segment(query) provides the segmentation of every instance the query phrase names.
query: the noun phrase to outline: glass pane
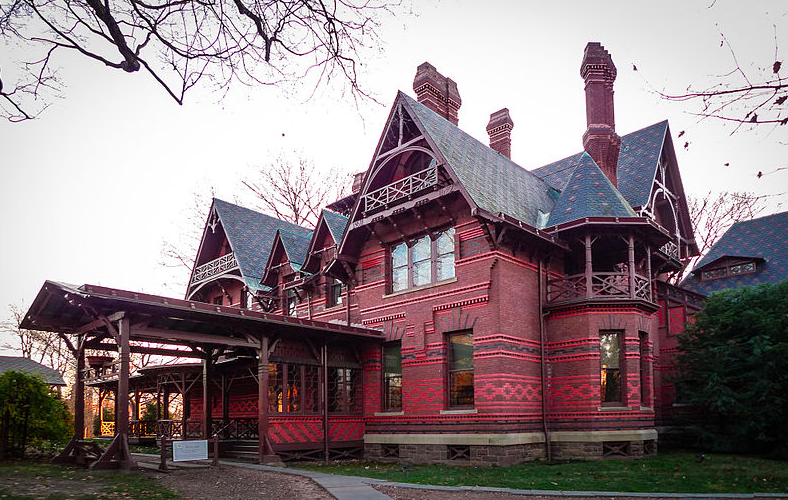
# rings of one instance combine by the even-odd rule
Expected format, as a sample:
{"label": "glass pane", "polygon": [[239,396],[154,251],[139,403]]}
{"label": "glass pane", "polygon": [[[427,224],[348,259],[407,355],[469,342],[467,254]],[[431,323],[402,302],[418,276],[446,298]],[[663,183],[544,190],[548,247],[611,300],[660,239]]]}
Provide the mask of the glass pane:
{"label": "glass pane", "polygon": [[602,333],[600,336],[600,345],[601,365],[603,369],[608,368],[619,368],[620,355],[619,344],[619,333]]}
{"label": "glass pane", "polygon": [[401,385],[402,379],[401,375],[391,375],[387,374],[384,379],[384,394],[385,400],[384,405],[385,409],[402,409],[402,387]]}
{"label": "glass pane", "polygon": [[412,248],[412,253],[413,257],[412,259],[414,263],[420,261],[425,260],[429,260],[431,255],[431,242],[429,236],[425,236],[416,241]]}
{"label": "glass pane", "polygon": [[396,268],[397,267],[406,266],[408,261],[407,258],[407,247],[405,243],[396,246],[392,251],[392,267]]}
{"label": "glass pane", "polygon": [[406,289],[408,285],[407,267],[401,267],[393,270],[392,277],[392,291],[398,291]]}
{"label": "glass pane", "polygon": [[301,411],[300,399],[302,383],[301,382],[301,366],[289,363],[288,368],[287,395],[287,399],[288,403],[287,408],[287,412],[297,412]]}
{"label": "glass pane", "polygon": [[454,229],[452,228],[441,233],[437,240],[437,251],[438,255],[454,252]]}
{"label": "glass pane", "polygon": [[621,402],[621,390],[620,369],[603,369],[602,371],[601,390],[602,402]]}
{"label": "glass pane", "polygon": [[328,370],[328,403],[329,411],[336,412],[342,410],[343,402],[342,392],[343,386],[342,373],[342,369],[336,368],[332,368]]}
{"label": "glass pane", "polygon": [[401,342],[392,342],[390,343],[384,344],[384,372],[388,374],[402,374],[401,361]]}
{"label": "glass pane", "polygon": [[279,364],[269,363],[269,384],[268,389],[269,411],[275,413],[282,413],[284,409],[283,406],[283,365]]}
{"label": "glass pane", "polygon": [[304,393],[304,412],[309,413],[314,413],[318,412],[319,390],[319,371],[317,366],[305,366]]}
{"label": "glass pane", "polygon": [[464,371],[460,372],[454,372],[450,373],[450,385],[449,406],[469,406],[474,404],[474,375],[473,371]]}
{"label": "glass pane", "polygon": [[413,267],[413,285],[416,286],[425,285],[431,283],[431,261],[429,260],[418,262],[414,262]]}
{"label": "glass pane", "polygon": [[449,368],[451,371],[458,370],[473,370],[473,340],[471,332],[470,333],[460,334],[451,335],[450,340],[450,364]]}
{"label": "glass pane", "polygon": [[455,277],[455,273],[454,252],[439,256],[436,263],[436,274],[437,272],[436,280],[441,281]]}

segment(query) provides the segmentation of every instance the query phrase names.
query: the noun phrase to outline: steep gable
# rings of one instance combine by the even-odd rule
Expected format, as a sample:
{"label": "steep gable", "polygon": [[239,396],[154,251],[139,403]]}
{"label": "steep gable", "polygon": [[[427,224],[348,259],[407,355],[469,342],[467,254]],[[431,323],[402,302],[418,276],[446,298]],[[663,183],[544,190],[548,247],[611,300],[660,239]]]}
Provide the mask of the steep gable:
{"label": "steep gable", "polygon": [[399,98],[403,100],[408,108],[423,127],[428,138],[445,159],[448,166],[456,175],[464,189],[479,208],[494,214],[502,212],[536,228],[540,211],[551,212],[554,201],[550,194],[551,188],[545,181],[516,164],[508,158],[475,139],[447,120],[405,94],[400,93]]}
{"label": "steep gable", "polygon": [[322,215],[335,243],[341,241],[342,235],[343,235],[348,223],[348,217],[338,214],[328,210],[323,210]]}
{"label": "steep gable", "polygon": [[658,166],[668,128],[668,122],[665,120],[631,133],[622,137],[617,169],[618,181],[618,190],[631,207],[642,207],[648,205]]}
{"label": "steep gable", "polygon": [[[681,286],[700,293],[707,294],[717,290],[767,282],[776,282],[788,279],[788,211],[746,221],[737,222],[724,234],[698,263],[690,275],[682,282]],[[699,273],[705,268],[711,268],[715,262],[732,257],[757,260],[756,272],[703,281]]]}
{"label": "steep gable", "polygon": [[607,216],[612,217],[634,217],[635,213],[622,196],[587,153],[583,153],[580,158],[555,205],[547,224],[549,226],[553,226],[587,217]]}

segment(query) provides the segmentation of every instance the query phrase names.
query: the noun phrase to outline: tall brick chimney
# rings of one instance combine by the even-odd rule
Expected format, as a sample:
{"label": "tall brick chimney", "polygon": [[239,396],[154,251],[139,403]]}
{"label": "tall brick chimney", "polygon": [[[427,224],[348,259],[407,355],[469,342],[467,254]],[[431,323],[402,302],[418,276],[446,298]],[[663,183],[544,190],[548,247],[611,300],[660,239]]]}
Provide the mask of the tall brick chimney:
{"label": "tall brick chimney", "polygon": [[615,131],[613,93],[613,84],[617,74],[615,66],[610,55],[599,42],[589,42],[585,49],[580,71],[581,76],[585,82],[587,125],[587,129],[583,136],[583,146],[614,186],[617,186],[617,164],[621,140]]}
{"label": "tall brick chimney", "polygon": [[513,127],[513,122],[509,114],[508,108],[504,108],[491,114],[489,122],[486,128],[488,134],[490,138],[490,147],[509,158],[511,158],[511,131]]}
{"label": "tall brick chimney", "polygon": [[418,66],[413,84],[413,88],[417,96],[418,101],[456,125],[458,124],[458,111],[461,105],[461,99],[455,82],[439,73],[434,66],[426,62]]}

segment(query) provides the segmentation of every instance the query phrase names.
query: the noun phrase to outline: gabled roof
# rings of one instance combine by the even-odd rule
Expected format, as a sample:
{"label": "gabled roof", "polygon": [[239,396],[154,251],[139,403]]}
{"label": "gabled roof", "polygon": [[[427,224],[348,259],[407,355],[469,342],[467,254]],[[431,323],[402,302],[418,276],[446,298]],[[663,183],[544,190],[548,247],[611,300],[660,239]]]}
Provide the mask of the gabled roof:
{"label": "gabled roof", "polygon": [[323,210],[321,214],[326,223],[327,226],[335,243],[341,241],[342,236],[348,223],[348,217],[336,213],[328,210]]}
{"label": "gabled roof", "polygon": [[622,137],[617,170],[617,186],[619,191],[632,207],[641,207],[647,205],[655,179],[658,163],[668,129],[668,122],[665,120],[626,135]]}
{"label": "gabled roof", "polygon": [[0,375],[8,371],[14,371],[40,376],[46,384],[65,386],[66,384],[61,373],[51,368],[25,357],[0,356]]}
{"label": "gabled roof", "polygon": [[293,235],[309,238],[312,230],[218,199],[214,199],[214,207],[220,219],[227,238],[238,262],[242,275],[249,284],[249,280],[259,283],[264,274],[275,236],[278,230],[284,230]]}
{"label": "gabled roof", "polygon": [[428,108],[400,91],[399,97],[423,127],[427,135],[447,162],[449,168],[455,173],[466,192],[480,208],[494,214],[502,212],[534,227],[537,226],[539,211],[550,212],[554,203],[550,186],[542,179],[521,167],[502,154],[477,140]]}
{"label": "gabled roof", "polygon": [[[617,169],[617,178],[618,190],[631,207],[640,207],[648,204],[656,173],[658,163],[668,129],[668,122],[665,120],[622,136]],[[543,179],[554,188],[560,191],[564,190],[575,168],[579,164],[581,156],[585,153],[580,152],[531,171],[534,174]]]}
{"label": "gabled roof", "polygon": [[587,217],[603,216],[616,217],[635,217],[635,213],[621,194],[599,168],[589,154],[583,152],[573,170],[572,174],[556,203],[550,216],[547,226],[553,226]]}
{"label": "gabled roof", "polygon": [[758,265],[755,273],[724,277],[702,282],[699,275],[691,274],[679,285],[694,291],[706,294],[722,289],[748,285],[754,285],[766,282],[776,282],[788,279],[788,211],[746,221],[738,222],[731,226],[694,268],[693,273],[724,257],[737,257],[757,260],[764,259]]}
{"label": "gabled roof", "polygon": [[298,270],[305,261],[309,244],[311,240],[312,232],[305,236],[282,229],[277,232],[281,240],[289,262],[294,269]]}

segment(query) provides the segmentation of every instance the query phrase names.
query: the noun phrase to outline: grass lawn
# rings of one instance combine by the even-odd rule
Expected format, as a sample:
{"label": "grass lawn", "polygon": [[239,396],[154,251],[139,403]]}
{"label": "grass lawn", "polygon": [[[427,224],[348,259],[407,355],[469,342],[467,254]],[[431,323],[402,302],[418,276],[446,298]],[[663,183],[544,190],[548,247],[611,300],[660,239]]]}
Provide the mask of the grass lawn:
{"label": "grass lawn", "polygon": [[177,494],[160,486],[158,482],[139,473],[105,472],[95,472],[82,468],[62,466],[56,466],[28,461],[8,461],[0,463],[0,500],[85,500],[112,499],[135,500],[160,500],[178,498]]}
{"label": "grass lawn", "polygon": [[532,462],[510,467],[485,468],[412,465],[403,470],[402,465],[367,462],[340,462],[329,464],[301,463],[298,468],[345,475],[363,476],[399,482],[455,486],[459,485],[501,487],[521,489],[688,493],[788,493],[788,462],[736,455],[706,454],[707,458],[702,464],[693,452],[665,452],[656,457],[636,460],[554,463]]}

